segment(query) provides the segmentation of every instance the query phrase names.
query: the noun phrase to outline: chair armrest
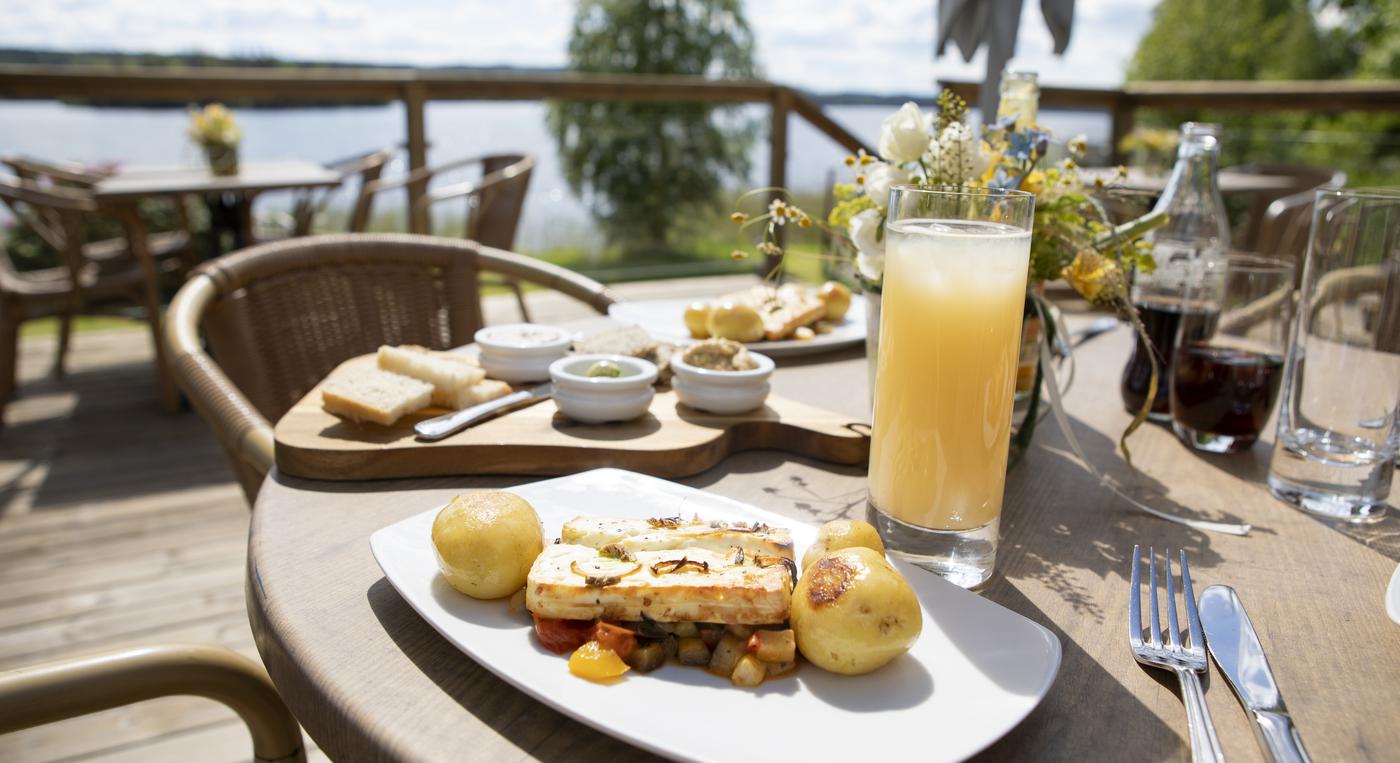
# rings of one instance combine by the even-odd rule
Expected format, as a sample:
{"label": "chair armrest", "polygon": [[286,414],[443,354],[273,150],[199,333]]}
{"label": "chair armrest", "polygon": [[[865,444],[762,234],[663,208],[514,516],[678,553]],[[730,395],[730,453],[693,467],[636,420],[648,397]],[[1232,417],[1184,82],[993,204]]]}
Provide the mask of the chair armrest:
{"label": "chair armrest", "polygon": [[534,283],[564,294],[585,303],[601,314],[607,314],[608,307],[618,301],[611,291],[602,284],[565,268],[508,251],[478,245],[478,262],[482,270],[507,276],[513,279]]}
{"label": "chair armrest", "polygon": [[365,186],[367,193],[376,193],[403,187],[421,181],[429,181],[436,175],[481,163],[486,160],[489,156],[477,156],[454,161],[439,165],[418,168],[399,178],[373,181]]}
{"label": "chair armrest", "polygon": [[175,695],[195,695],[219,701],[234,710],[246,724],[252,737],[255,761],[306,761],[300,729],[261,666],[227,648],[204,645],[166,645],[129,649],[0,672],[0,733],[6,733],[156,698]]}
{"label": "chair armrest", "polygon": [[274,464],[274,442],[272,425],[239,390],[204,349],[200,331],[200,324],[204,314],[219,292],[215,281],[205,273],[195,273],[181,288],[171,303],[166,316],[163,334],[177,383],[196,409],[210,424],[224,446],[236,460],[265,475]]}
{"label": "chair armrest", "polygon": [[441,201],[481,194],[494,187],[508,182],[533,169],[534,163],[533,159],[527,158],[521,161],[487,174],[475,182],[467,181],[431,190],[414,201],[415,208],[430,206]]}

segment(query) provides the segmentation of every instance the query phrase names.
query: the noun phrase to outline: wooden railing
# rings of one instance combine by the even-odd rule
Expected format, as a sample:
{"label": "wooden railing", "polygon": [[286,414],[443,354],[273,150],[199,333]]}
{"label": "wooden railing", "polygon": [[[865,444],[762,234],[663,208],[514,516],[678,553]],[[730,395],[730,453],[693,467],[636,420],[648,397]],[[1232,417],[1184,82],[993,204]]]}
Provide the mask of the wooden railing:
{"label": "wooden railing", "polygon": [[[1161,81],[1129,83],[1120,89],[1042,87],[1040,100],[1042,109],[1079,109],[1108,111],[1112,123],[1110,153],[1115,163],[1123,161],[1118,145],[1133,128],[1135,111],[1140,108],[1193,109],[1248,112],[1277,111],[1306,111],[1322,113],[1361,111],[1400,112],[1400,81]],[[980,84],[973,82],[939,81],[942,88],[951,90],[970,103],[976,102]]]}
{"label": "wooden railing", "polygon": [[[659,102],[755,103],[770,105],[770,140],[769,186],[785,187],[789,115],[796,114],[852,153],[866,145],[823,113],[819,104],[799,91],[769,82],[749,80],[716,80],[692,77],[555,74],[460,74],[408,69],[305,68],[287,69],[248,68],[128,69],[0,65],[0,98],[143,103],[186,103],[213,100],[266,104],[321,102],[402,102],[405,108],[407,153],[410,170],[425,166],[428,142],[424,113],[426,102],[444,100],[543,100]],[[417,184],[408,187],[409,209],[425,189]],[[412,231],[424,231],[426,218],[415,214],[410,222]]]}

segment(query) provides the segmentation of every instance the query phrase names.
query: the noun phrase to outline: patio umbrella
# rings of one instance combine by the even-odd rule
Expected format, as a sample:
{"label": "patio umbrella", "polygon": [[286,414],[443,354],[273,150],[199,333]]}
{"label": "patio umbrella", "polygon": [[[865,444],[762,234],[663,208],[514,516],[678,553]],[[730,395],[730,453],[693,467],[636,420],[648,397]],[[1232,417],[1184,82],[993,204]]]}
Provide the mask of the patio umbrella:
{"label": "patio umbrella", "polygon": [[[939,0],[936,56],[943,55],[949,40],[956,42],[965,60],[970,62],[979,47],[985,43],[987,47],[986,74],[979,92],[978,106],[985,121],[995,116],[1001,76],[1006,64],[1014,54],[1023,0]],[[1075,0],[1040,0],[1041,12],[1054,40],[1054,53],[1062,54],[1069,44]]]}

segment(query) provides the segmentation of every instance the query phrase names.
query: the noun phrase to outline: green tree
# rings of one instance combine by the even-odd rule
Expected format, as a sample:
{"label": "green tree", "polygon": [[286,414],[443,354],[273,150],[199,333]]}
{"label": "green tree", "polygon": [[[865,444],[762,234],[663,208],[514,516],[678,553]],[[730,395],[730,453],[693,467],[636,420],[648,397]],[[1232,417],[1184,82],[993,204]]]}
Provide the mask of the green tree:
{"label": "green tree", "polygon": [[[714,204],[727,179],[743,180],[749,171],[748,153],[756,128],[735,109],[694,103],[624,103],[620,102],[551,102],[547,123],[557,142],[564,174],[574,191],[586,199],[609,240],[630,249],[665,248],[674,222]],[[577,72],[746,78],[755,76],[752,33],[741,12],[739,0],[578,0],[569,47],[569,67]]]}
{"label": "green tree", "polygon": [[[1129,80],[1252,80],[1360,78],[1385,80],[1400,75],[1400,0],[1230,0],[1162,0],[1154,11],[1152,26],[1140,42],[1128,71]],[[1227,129],[1221,152],[1226,163],[1269,162],[1302,162],[1340,167],[1348,172],[1350,184],[1390,183],[1400,177],[1400,119],[1388,114],[1333,114],[1298,111],[1261,113],[1171,110],[1142,113],[1142,123],[1173,126],[1189,119],[1217,121]]]}

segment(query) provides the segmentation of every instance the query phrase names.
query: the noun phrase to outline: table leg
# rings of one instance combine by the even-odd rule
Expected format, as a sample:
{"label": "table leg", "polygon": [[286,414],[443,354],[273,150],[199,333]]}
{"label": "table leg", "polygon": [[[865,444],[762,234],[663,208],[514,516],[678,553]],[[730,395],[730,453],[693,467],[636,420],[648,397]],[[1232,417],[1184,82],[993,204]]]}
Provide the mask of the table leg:
{"label": "table leg", "polygon": [[161,332],[162,317],[159,290],[159,273],[148,245],[148,232],[135,203],[119,205],[114,212],[123,225],[130,250],[142,268],[143,276],[140,296],[152,334],[161,405],[168,413],[176,413],[180,410],[179,393],[175,386]]}
{"label": "table leg", "polygon": [[234,204],[234,212],[236,216],[235,239],[236,249],[246,248],[256,243],[252,210],[255,194],[249,193],[239,194]]}

